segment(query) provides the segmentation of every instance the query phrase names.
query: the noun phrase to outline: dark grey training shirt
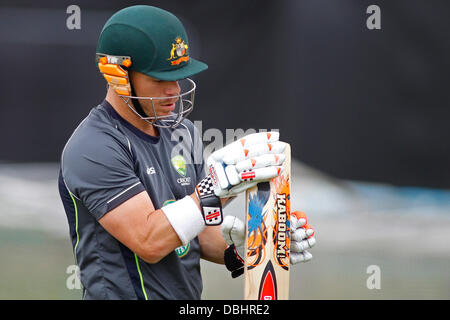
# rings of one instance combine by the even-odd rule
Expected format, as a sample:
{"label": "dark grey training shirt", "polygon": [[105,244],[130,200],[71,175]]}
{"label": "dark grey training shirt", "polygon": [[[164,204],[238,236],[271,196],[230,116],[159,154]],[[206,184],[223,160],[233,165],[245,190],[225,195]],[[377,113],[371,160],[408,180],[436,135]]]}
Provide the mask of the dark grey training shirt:
{"label": "dark grey training shirt", "polygon": [[185,119],[176,129],[168,129],[160,128],[158,137],[147,135],[124,120],[112,107],[108,102],[104,101],[99,106],[95,107],[74,132],[65,147],[62,156],[59,189],[67,216],[76,261],[80,268],[84,299],[200,299],[202,290],[202,282],[200,270],[200,249],[197,237],[186,246],[178,248],[156,264],[148,264],[109,234],[97,221],[108,212],[135,195],[145,190],[149,195],[156,209],[194,192],[194,187],[204,176],[201,138],[191,121]]}

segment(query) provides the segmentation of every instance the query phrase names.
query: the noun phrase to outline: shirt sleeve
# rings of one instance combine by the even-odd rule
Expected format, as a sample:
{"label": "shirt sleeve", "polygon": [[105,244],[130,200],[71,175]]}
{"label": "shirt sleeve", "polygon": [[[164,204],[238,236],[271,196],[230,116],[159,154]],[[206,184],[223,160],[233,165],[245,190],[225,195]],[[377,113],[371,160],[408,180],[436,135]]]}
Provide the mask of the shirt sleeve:
{"label": "shirt sleeve", "polygon": [[125,141],[120,141],[120,138],[106,133],[99,133],[94,135],[85,137],[82,135],[72,137],[63,152],[62,159],[62,168],[63,178],[66,186],[73,195],[82,201],[85,206],[97,220],[107,213],[135,195],[145,190],[145,189],[135,172],[134,167],[133,155],[128,143]]}

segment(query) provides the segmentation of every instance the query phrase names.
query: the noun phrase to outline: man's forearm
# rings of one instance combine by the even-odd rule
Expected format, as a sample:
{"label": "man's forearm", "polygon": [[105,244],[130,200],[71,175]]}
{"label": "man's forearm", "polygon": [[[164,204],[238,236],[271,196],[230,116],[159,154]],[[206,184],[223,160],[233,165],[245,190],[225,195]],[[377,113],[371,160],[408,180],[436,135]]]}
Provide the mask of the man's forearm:
{"label": "man's forearm", "polygon": [[227,247],[227,245],[221,234],[220,226],[213,226],[205,228],[199,235],[199,238],[201,250],[201,258],[206,260],[212,262],[220,264],[224,264],[224,252]]}

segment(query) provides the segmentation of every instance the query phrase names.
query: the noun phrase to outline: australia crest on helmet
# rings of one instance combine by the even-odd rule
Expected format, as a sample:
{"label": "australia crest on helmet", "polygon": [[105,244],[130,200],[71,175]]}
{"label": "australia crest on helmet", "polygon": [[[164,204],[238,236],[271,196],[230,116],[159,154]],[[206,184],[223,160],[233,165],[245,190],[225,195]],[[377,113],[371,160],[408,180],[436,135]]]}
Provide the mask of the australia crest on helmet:
{"label": "australia crest on helmet", "polygon": [[189,59],[188,50],[188,46],[184,40],[180,37],[176,37],[173,43],[172,42],[172,47],[170,51],[170,57],[166,60],[170,60],[171,65],[178,65],[183,62],[187,62]]}

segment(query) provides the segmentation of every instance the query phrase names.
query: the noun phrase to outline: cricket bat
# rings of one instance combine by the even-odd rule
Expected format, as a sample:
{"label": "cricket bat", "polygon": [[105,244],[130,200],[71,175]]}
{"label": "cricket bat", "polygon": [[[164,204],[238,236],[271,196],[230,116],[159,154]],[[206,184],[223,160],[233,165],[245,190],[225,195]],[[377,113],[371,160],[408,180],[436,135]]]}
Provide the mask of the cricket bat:
{"label": "cricket bat", "polygon": [[287,300],[289,296],[290,232],[290,192],[291,160],[290,145],[288,144],[284,152],[286,157],[283,166],[283,173],[269,182],[260,183],[256,186],[246,191],[246,220],[247,224],[245,245],[246,249],[246,255],[244,269],[244,300]]}

